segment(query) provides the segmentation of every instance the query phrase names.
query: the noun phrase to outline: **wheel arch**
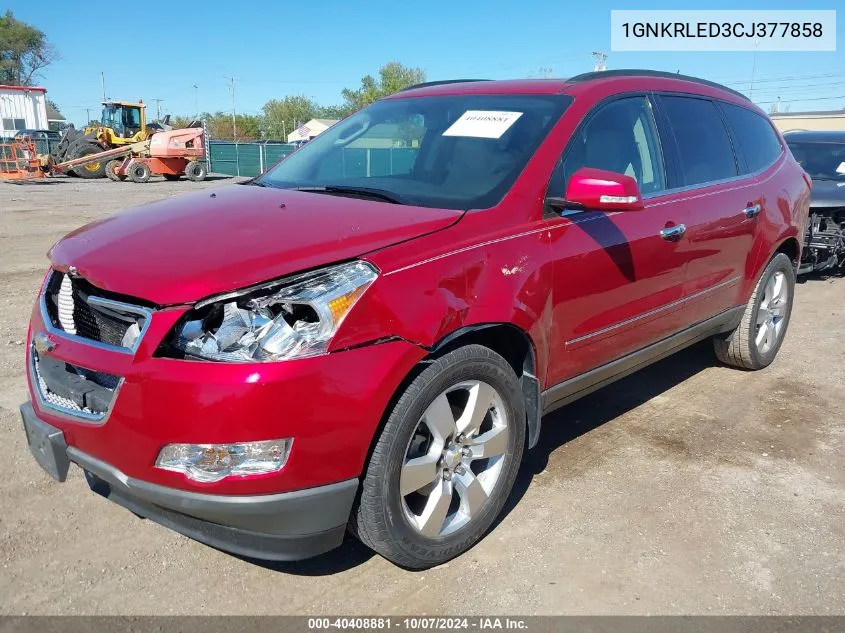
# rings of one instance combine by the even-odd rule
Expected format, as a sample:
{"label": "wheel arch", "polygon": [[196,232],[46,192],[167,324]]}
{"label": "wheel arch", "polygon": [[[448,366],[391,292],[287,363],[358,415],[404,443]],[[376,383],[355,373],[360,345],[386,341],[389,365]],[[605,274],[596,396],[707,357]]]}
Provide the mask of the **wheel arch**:
{"label": "wheel arch", "polygon": [[476,344],[489,348],[503,357],[512,367],[520,382],[527,418],[527,434],[528,448],[532,448],[537,444],[541,426],[540,383],[537,377],[537,358],[535,346],[528,333],[511,323],[495,322],[469,325],[461,327],[444,336],[428,350],[429,354],[423,362],[436,358],[465,345]]}
{"label": "wheel arch", "polygon": [[789,236],[780,243],[772,254],[769,260],[777,254],[782,253],[786,254],[791,260],[796,270],[800,262],[802,247],[796,236]]}

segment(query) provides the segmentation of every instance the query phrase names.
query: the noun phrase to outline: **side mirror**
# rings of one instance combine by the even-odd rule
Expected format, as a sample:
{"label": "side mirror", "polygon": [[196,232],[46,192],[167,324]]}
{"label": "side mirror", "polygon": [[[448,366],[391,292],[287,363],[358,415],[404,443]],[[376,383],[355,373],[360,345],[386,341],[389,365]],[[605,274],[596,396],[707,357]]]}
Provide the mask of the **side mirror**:
{"label": "side mirror", "polygon": [[624,174],[593,168],[585,167],[577,170],[568,182],[564,198],[554,197],[547,198],[547,204],[556,211],[569,209],[607,211],[634,211],[643,209],[642,196],[636,180]]}

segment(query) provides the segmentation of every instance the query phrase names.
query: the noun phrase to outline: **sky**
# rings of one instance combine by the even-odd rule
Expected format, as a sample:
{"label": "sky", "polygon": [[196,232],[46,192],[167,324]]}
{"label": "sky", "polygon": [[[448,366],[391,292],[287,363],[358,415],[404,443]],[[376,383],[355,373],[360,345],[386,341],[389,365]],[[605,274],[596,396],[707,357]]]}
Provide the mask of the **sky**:
{"label": "sky", "polygon": [[[766,109],[779,98],[793,111],[845,108],[845,11],[838,12],[836,52],[680,53],[610,51],[610,9],[681,9],[679,2],[579,0],[495,0],[339,1],[308,2],[204,0],[200,3],[146,1],[141,4],[76,3],[73,10],[56,1],[7,0],[5,4],[18,18],[43,30],[62,58],[45,70],[38,82],[72,122],[84,123],[87,109],[97,119],[103,94],[100,73],[105,75],[106,95],[117,100],[145,100],[155,117],[157,98],[161,113],[192,115],[198,111],[231,111],[230,78],[234,77],[236,112],[258,114],[266,100],[302,94],[326,105],[341,103],[341,89],[358,86],[363,75],[376,74],[380,65],[393,60],[426,70],[427,79],[565,77],[592,70],[592,51],[607,51],[607,69],[646,68],[698,76],[723,83],[749,94],[754,75],[753,99]],[[695,4],[698,9],[797,9],[798,2],[782,0],[714,1]],[[833,9],[845,7],[840,0],[816,0],[809,9]],[[133,7],[125,16],[119,14],[122,6]]]}

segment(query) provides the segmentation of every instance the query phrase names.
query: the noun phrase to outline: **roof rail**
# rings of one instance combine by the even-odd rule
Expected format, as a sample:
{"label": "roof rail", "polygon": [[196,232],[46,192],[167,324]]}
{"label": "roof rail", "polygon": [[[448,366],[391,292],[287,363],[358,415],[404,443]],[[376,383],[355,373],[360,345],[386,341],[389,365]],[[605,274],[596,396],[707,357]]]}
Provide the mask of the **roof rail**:
{"label": "roof rail", "polygon": [[726,91],[747,101],[751,101],[748,97],[738,91],[712,81],[685,75],[663,71],[636,69],[621,69],[614,70],[590,72],[577,75],[568,79],[567,82],[572,83],[579,83],[603,78],[622,77],[655,77],[671,79],[677,79],[692,82]]}
{"label": "roof rail", "polygon": [[491,81],[487,79],[455,79],[451,80],[443,80],[420,83],[405,87],[398,92],[402,92],[414,89],[423,88],[440,85],[459,83],[479,82],[484,81]]}

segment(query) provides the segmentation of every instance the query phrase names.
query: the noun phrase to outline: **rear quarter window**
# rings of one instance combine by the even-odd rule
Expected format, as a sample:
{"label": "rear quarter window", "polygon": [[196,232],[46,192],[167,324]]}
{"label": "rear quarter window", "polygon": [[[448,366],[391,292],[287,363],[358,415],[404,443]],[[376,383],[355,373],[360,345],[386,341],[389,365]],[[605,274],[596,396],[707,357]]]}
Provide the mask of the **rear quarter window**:
{"label": "rear quarter window", "polygon": [[678,96],[662,96],[660,100],[676,142],[678,170],[682,186],[692,186],[734,177],[738,174],[735,158],[728,133],[721,116],[713,102],[706,99]]}
{"label": "rear quarter window", "polygon": [[765,168],[773,164],[783,150],[781,145],[769,121],[760,114],[739,106],[722,102],[721,106],[738,143],[746,164],[745,172],[754,172]]}

